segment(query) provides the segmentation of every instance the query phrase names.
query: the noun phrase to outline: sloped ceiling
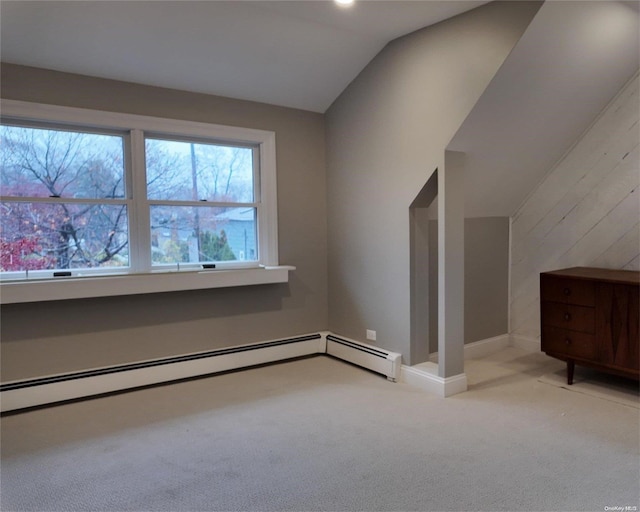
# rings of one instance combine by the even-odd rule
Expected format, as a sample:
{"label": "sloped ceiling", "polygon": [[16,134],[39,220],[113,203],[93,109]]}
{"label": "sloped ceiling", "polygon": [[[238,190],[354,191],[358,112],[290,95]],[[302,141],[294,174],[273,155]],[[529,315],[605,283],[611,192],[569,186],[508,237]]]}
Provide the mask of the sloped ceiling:
{"label": "sloped ceiling", "polygon": [[513,215],[535,186],[590,125],[613,97],[638,70],[640,58],[638,2],[546,1],[477,104],[447,148],[466,153],[466,193],[465,214],[469,217]]}
{"label": "sloped ceiling", "polygon": [[[323,112],[387,42],[402,35],[476,7],[487,1],[358,1],[353,9],[343,10],[326,0],[256,1],[24,1],[2,0],[0,7],[1,58],[7,62],[263,102],[319,112]],[[543,176],[590,124],[620,88],[639,68],[639,2],[547,0],[448,147],[467,154],[467,217],[512,215]]]}
{"label": "sloped ceiling", "polygon": [[2,61],[11,63],[256,101],[320,112],[324,111],[378,52],[392,39],[487,3],[483,1],[359,1],[349,9],[341,8],[330,0],[248,1],[150,1],[50,1],[1,0],[0,5]]}

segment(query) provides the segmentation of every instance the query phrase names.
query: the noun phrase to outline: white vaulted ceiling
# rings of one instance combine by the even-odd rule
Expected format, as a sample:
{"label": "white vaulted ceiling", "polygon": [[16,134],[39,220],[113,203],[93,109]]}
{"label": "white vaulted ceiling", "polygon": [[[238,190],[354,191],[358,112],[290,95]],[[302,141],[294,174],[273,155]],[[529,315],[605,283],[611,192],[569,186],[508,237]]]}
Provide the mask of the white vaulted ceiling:
{"label": "white vaulted ceiling", "polygon": [[256,101],[320,112],[324,111],[377,53],[392,39],[481,5],[487,1],[358,1],[350,8],[340,8],[330,0],[250,1],[47,1],[1,0],[1,61],[11,63]]}

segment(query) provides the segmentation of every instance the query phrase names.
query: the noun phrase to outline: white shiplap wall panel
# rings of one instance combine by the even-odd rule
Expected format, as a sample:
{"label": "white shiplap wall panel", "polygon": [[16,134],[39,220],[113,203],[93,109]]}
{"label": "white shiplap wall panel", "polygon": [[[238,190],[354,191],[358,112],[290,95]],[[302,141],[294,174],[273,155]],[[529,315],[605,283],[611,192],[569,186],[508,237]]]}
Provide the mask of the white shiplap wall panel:
{"label": "white shiplap wall panel", "polygon": [[528,288],[522,297],[526,296],[527,300],[521,299],[517,305],[512,305],[511,333],[530,338],[537,338],[539,334],[540,311],[538,302],[539,292],[539,284],[536,282],[532,284],[530,282]]}
{"label": "white shiplap wall panel", "polygon": [[628,264],[623,267],[624,270],[637,270],[640,266],[640,255],[638,255]]}
{"label": "white shiplap wall panel", "polygon": [[636,193],[630,193],[604,217],[583,237],[557,260],[559,266],[594,266],[593,263],[599,256],[603,247],[611,247],[618,241],[620,232],[625,232],[632,228],[636,223],[637,218],[633,218],[628,214],[636,205]]}
{"label": "white shiplap wall panel", "polygon": [[638,247],[640,247],[640,221],[637,221],[628,231],[618,238],[619,239],[592,262],[595,267],[610,268],[633,269],[632,262],[638,258]]}
{"label": "white shiplap wall panel", "polygon": [[[631,147],[638,146],[638,135],[632,120],[625,119],[624,129],[618,128],[610,133],[613,141],[609,146],[600,145],[596,148],[591,147],[591,158],[578,167],[579,173],[563,165],[558,166],[552,174],[543,182],[545,187],[539,191],[539,200],[531,208],[527,220],[535,219],[536,225],[526,230],[520,228],[526,219],[517,219],[514,223],[514,244],[512,248],[512,262],[516,264],[527,256],[545,237],[552,230],[586,197],[603,189],[601,182],[611,179],[612,170],[617,174],[621,172],[620,166],[630,166],[630,160],[625,157]],[[562,180],[555,178],[558,174],[562,176]],[[575,147],[582,150],[582,144]],[[589,141],[585,141],[584,145],[587,146]],[[547,185],[547,181],[553,182]]]}
{"label": "white shiplap wall panel", "polygon": [[540,335],[539,272],[574,266],[588,266],[640,270],[640,175],[639,80],[636,74],[558,164],[548,172],[544,179],[512,217],[510,323],[512,335],[538,339]]}
{"label": "white shiplap wall panel", "polygon": [[[582,254],[574,253],[574,260],[566,258],[566,253],[581,242],[595,227],[606,220],[621,203],[626,207],[625,212],[630,212],[635,203],[635,194],[631,191],[638,186],[637,172],[626,168],[625,172],[615,173],[607,184],[600,183],[588,194],[571,208],[548,233],[538,239],[526,256],[513,266],[512,271],[513,283],[520,283],[541,269],[550,269],[571,266],[585,266],[588,262]],[[591,238],[590,240],[602,249],[608,240]],[[637,218],[618,212],[621,220],[627,219],[634,222]],[[624,232],[630,228],[632,224],[625,227]],[[594,257],[600,255],[601,249]]]}

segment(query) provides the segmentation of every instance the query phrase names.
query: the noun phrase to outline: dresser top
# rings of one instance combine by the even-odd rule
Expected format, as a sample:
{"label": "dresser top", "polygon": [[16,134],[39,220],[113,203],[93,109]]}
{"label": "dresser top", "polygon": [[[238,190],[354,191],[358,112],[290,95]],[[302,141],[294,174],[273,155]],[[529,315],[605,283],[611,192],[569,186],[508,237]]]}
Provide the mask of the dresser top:
{"label": "dresser top", "polygon": [[570,268],[541,273],[541,274],[582,279],[603,281],[615,283],[632,284],[636,285],[640,284],[640,271],[622,270],[616,270],[599,268],[583,267],[574,267]]}

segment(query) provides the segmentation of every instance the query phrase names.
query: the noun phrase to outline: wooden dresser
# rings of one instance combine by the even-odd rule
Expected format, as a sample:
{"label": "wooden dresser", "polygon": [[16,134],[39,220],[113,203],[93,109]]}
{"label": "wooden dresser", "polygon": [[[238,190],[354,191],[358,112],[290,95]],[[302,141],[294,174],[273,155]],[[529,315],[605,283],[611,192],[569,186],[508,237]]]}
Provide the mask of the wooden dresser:
{"label": "wooden dresser", "polygon": [[639,344],[640,272],[580,267],[541,273],[540,278],[541,318],[541,349],[548,355],[567,362],[567,384],[573,384],[573,372],[576,364],[635,379],[639,379],[640,355]]}

